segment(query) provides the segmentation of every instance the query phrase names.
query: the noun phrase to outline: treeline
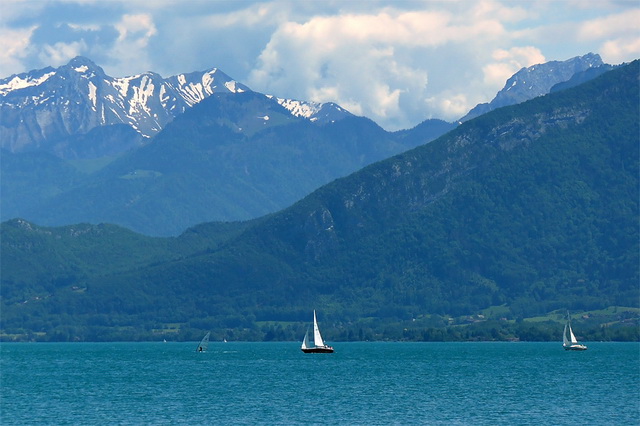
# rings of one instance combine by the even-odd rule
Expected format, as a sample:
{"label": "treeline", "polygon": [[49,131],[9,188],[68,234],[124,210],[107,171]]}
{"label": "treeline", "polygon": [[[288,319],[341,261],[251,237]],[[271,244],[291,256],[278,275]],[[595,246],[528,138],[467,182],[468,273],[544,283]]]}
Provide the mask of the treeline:
{"label": "treeline", "polygon": [[[24,323],[25,328],[8,329],[0,337],[0,341],[156,341],[164,339],[174,341],[197,341],[207,332],[211,332],[211,341],[300,341],[310,325],[303,322],[251,322],[239,317],[224,319],[196,320],[181,324],[164,324],[149,322],[134,327],[129,325],[131,319],[105,318],[101,320],[89,319],[90,325],[67,325],[72,322],[62,318],[58,321],[46,322],[35,319]],[[492,319],[480,320],[467,317],[445,320],[441,317],[435,316],[428,320],[410,321],[390,321],[372,318],[355,323],[327,322],[321,324],[324,340],[335,342],[346,341],[388,341],[441,342],[468,341],[562,341],[563,323],[555,320],[537,321],[519,319],[514,321]],[[634,310],[613,308],[614,313],[572,322],[579,341],[620,341],[640,342],[640,315]],[[224,322],[228,326],[220,327]]]}

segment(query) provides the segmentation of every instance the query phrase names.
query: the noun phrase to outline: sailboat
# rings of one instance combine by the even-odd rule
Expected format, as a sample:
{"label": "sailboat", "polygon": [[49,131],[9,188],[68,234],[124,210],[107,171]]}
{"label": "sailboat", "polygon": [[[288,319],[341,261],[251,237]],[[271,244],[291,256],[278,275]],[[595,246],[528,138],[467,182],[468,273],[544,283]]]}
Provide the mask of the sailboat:
{"label": "sailboat", "polygon": [[210,332],[208,332],[202,339],[199,344],[196,350],[196,352],[203,352],[207,351],[208,347],[209,340],[210,336]]}
{"label": "sailboat", "polygon": [[313,325],[314,323],[313,338],[313,346],[310,345],[309,338],[309,334],[308,329],[305,335],[301,346],[301,350],[305,353],[333,353],[334,351],[333,347],[326,345],[323,340],[319,329],[316,317],[316,313],[314,309]]}
{"label": "sailboat", "polygon": [[571,326],[570,317],[567,313],[567,320],[565,324],[563,335],[563,346],[565,350],[569,350],[580,351],[587,350],[587,346],[580,344],[577,340],[572,330]]}

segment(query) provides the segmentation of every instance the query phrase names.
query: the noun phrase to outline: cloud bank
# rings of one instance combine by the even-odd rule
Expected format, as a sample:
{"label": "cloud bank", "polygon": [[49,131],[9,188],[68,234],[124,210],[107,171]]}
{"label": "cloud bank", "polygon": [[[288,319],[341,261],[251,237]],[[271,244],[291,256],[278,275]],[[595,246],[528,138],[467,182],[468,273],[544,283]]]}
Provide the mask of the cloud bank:
{"label": "cloud bank", "polygon": [[74,0],[41,1],[5,0],[0,18],[0,76],[63,64],[78,54],[89,57],[113,76],[132,75],[151,70],[166,75],[216,67],[257,91],[279,96],[322,102],[334,101],[356,114],[369,117],[388,130],[409,128],[428,118],[458,119],[479,102],[488,102],[512,74],[524,67],[551,60],[562,60],[592,52],[599,53],[605,62],[616,64],[640,57],[640,8],[636,1],[553,2],[481,0],[477,2],[400,0],[394,1],[214,1],[114,1]]}

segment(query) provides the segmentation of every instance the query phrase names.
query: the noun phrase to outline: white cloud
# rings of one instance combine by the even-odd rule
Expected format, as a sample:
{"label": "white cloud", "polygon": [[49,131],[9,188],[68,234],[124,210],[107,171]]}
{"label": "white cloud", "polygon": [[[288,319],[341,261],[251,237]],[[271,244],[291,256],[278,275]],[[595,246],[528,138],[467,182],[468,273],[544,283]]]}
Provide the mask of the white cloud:
{"label": "white cloud", "polygon": [[119,33],[118,41],[123,42],[133,42],[143,47],[147,45],[149,38],[157,33],[151,15],[145,14],[129,15],[125,14],[119,22],[115,26]]}
{"label": "white cloud", "polygon": [[640,28],[638,23],[640,22],[640,9],[635,9],[587,21],[581,24],[578,31],[578,40],[596,41],[600,42],[600,52],[605,62],[615,63],[619,63],[640,57]]}
{"label": "white cloud", "polygon": [[114,25],[119,34],[116,43],[110,50],[109,54],[118,65],[121,70],[125,70],[125,74],[134,74],[146,71],[153,71],[153,65],[149,57],[148,46],[151,39],[158,33],[153,21],[153,17],[149,14],[125,14],[119,22]]}
{"label": "white cloud", "polygon": [[517,5],[517,3],[511,3],[511,6],[507,6],[497,1],[482,0],[476,3],[472,13],[476,19],[487,19],[488,16],[501,22],[517,22],[526,19],[530,19],[538,16],[538,12],[534,9],[530,8],[526,9],[523,7]]}
{"label": "white cloud", "polygon": [[0,50],[0,69],[3,73],[0,77],[1,78],[14,74],[20,73],[25,71],[23,66],[22,61],[29,51],[29,40],[36,27],[32,27],[21,29],[0,28],[0,38],[2,46]]}
{"label": "white cloud", "polygon": [[459,94],[443,94],[439,100],[433,99],[436,103],[434,106],[437,110],[442,112],[443,116],[452,117],[463,117],[469,110],[469,100],[465,94],[457,93]]}
{"label": "white cloud", "polygon": [[249,4],[245,8],[227,13],[217,13],[205,16],[205,19],[209,25],[213,25],[219,28],[250,27],[258,25],[267,25],[274,24],[286,18],[287,10],[273,3],[266,3],[264,4]]}
{"label": "white cloud", "polygon": [[88,56],[114,76],[132,75],[151,70],[167,75],[217,67],[253,89],[278,96],[325,102],[334,101],[356,114],[368,116],[387,129],[408,128],[427,118],[458,119],[479,102],[489,102],[509,77],[523,67],[550,60],[563,60],[590,52],[600,53],[605,62],[618,63],[640,57],[640,9],[634,1],[603,0],[596,2],[573,1],[549,2],[493,0],[465,1],[354,0],[344,1],[246,0],[240,1],[171,0],[143,1],[58,0],[54,1],[4,0],[0,17],[0,76],[62,63],[79,53]]}
{"label": "white cloud", "polygon": [[83,41],[79,41],[77,42],[65,43],[59,42],[52,45],[44,45],[39,53],[39,58],[43,63],[47,63],[53,66],[59,66],[65,64],[74,57],[81,55],[86,51],[87,47]]}
{"label": "white cloud", "polygon": [[514,47],[508,50],[502,49],[498,49],[493,52],[492,58],[496,61],[483,66],[484,80],[485,84],[495,87],[502,88],[507,79],[524,67],[529,67],[529,66],[546,62],[545,58],[541,51],[537,48],[532,46]]}
{"label": "white cloud", "polygon": [[595,40],[608,39],[632,34],[639,35],[640,9],[626,11],[623,13],[614,14],[600,18],[587,21],[581,24],[577,35],[579,40]]}
{"label": "white cloud", "polygon": [[[431,98],[437,97],[442,88],[428,89],[428,75],[432,72],[449,72],[445,69],[456,67],[455,63],[433,65],[441,49],[458,48],[466,52],[464,45],[482,39],[490,43],[504,37],[504,27],[493,19],[478,19],[477,10],[463,16],[444,10],[399,12],[389,8],[374,14],[352,14],[313,17],[302,23],[286,22],[279,26],[259,56],[258,63],[251,73],[248,82],[252,88],[290,97],[296,96],[319,102],[333,101],[373,119],[388,129],[394,129],[411,126],[430,116],[444,116],[436,111],[429,111],[430,107],[446,109],[447,118],[458,118],[453,116],[465,108],[460,106],[460,95],[428,103],[428,92],[433,92]],[[462,70],[454,70],[452,74],[460,74]]]}
{"label": "white cloud", "polygon": [[616,64],[631,60],[633,58],[640,58],[640,37],[634,38],[624,38],[606,41],[601,47],[600,51],[605,62]]}

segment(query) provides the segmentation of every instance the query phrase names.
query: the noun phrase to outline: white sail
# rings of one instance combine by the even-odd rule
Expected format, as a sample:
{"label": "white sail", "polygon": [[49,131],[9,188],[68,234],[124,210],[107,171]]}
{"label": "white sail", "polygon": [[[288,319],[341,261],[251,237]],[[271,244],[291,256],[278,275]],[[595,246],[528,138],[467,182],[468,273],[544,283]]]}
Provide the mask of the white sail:
{"label": "white sail", "polygon": [[563,333],[563,344],[564,346],[568,346],[570,343],[568,339],[567,338],[567,329],[568,323],[565,323],[565,325]]}
{"label": "white sail", "polygon": [[208,332],[203,338],[200,342],[196,350],[198,352],[204,352],[208,349],[208,345],[210,336],[210,332]]}
{"label": "white sail", "polygon": [[320,333],[317,322],[315,309],[314,311],[314,345],[317,347],[325,346],[324,342]]}
{"label": "white sail", "polygon": [[301,347],[301,349],[307,349],[309,348],[308,335],[308,329],[307,332],[305,334]]}
{"label": "white sail", "polygon": [[577,344],[578,342],[573,332],[570,324],[569,323],[569,328],[570,338],[571,344]]}

